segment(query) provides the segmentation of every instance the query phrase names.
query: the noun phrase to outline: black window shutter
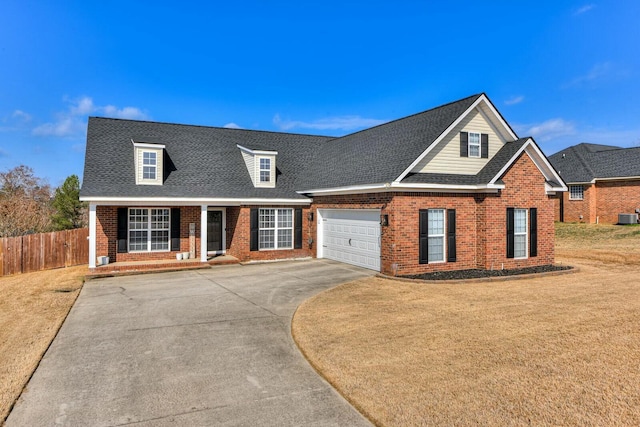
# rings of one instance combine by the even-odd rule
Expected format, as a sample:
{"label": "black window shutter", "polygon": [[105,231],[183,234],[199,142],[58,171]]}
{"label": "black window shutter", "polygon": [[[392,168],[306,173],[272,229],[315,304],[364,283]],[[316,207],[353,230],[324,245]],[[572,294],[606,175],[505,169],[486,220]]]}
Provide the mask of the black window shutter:
{"label": "black window shutter", "polygon": [[127,247],[128,217],[128,208],[117,208],[117,253],[126,253],[128,248]]}
{"label": "black window shutter", "polygon": [[259,248],[258,243],[259,235],[259,216],[257,207],[250,210],[250,251],[257,251]]}
{"label": "black window shutter", "polygon": [[460,157],[468,157],[468,133],[466,132],[460,132]]}
{"label": "black window shutter", "polygon": [[294,218],[294,249],[302,249],[302,208],[296,208],[294,212],[295,213]]}
{"label": "black window shutter", "polygon": [[171,251],[180,251],[180,208],[172,208],[171,211],[171,231],[170,229],[171,237]]}
{"label": "black window shutter", "polygon": [[419,264],[428,264],[428,210],[420,210],[419,213]]}
{"label": "black window shutter", "polygon": [[530,230],[530,234],[529,238],[530,240],[529,257],[537,257],[537,208],[530,208],[529,218]]}
{"label": "black window shutter", "polygon": [[488,158],[489,144],[489,135],[487,134],[481,134],[481,158]]}
{"label": "black window shutter", "polygon": [[514,230],[515,226],[514,221],[514,208],[507,208],[507,240],[507,247],[506,245],[507,253],[507,258],[514,258]]}
{"label": "black window shutter", "polygon": [[447,262],[456,262],[456,213],[455,209],[448,209],[447,212]]}

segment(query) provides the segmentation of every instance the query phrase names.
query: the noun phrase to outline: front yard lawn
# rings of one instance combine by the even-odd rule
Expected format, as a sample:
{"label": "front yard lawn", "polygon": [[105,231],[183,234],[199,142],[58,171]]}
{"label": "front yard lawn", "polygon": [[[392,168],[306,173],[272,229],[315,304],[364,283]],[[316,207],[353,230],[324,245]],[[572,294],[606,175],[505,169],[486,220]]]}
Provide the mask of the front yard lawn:
{"label": "front yard lawn", "polygon": [[76,299],[82,286],[83,276],[87,271],[87,266],[75,267],[0,277],[0,426],[9,414],[9,410],[20,394],[53,339]]}
{"label": "front yard lawn", "polygon": [[[300,306],[294,318],[292,328],[296,342],[317,370],[355,406],[377,425],[640,425],[640,262],[626,262],[623,251],[640,246],[640,235],[633,229],[588,226],[559,224],[559,262],[580,267],[576,274],[499,282],[444,284],[409,283],[378,278],[366,279],[338,287],[318,295]],[[595,245],[605,252],[596,252],[592,259],[588,254]],[[574,249],[581,249],[579,258],[568,258]]]}

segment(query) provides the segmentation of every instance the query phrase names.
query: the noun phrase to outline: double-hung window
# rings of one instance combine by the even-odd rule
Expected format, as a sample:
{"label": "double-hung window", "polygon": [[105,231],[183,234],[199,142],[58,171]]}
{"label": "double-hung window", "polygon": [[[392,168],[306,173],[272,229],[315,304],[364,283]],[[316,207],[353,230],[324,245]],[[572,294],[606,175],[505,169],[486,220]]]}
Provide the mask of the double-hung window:
{"label": "double-hung window", "polygon": [[259,230],[258,234],[259,240],[259,249],[293,249],[293,209],[259,208]]}
{"label": "double-hung window", "polygon": [[480,158],[481,141],[481,137],[480,133],[474,133],[470,132],[468,135],[468,153],[469,157],[473,157]]}
{"label": "double-hung window", "polygon": [[130,252],[165,251],[169,251],[170,233],[170,209],[166,208],[129,208],[129,224],[128,239]]}
{"label": "double-hung window", "polygon": [[157,171],[157,152],[145,151],[142,153],[143,159],[143,163],[142,178],[145,180],[155,180]]}
{"label": "double-hung window", "polygon": [[570,195],[569,199],[572,200],[583,200],[584,194],[584,190],[582,185],[570,185],[569,188]]}
{"label": "double-hung window", "polygon": [[261,183],[266,183],[270,182],[271,178],[271,159],[269,158],[260,158],[259,161],[259,178]]}
{"label": "double-hung window", "polygon": [[514,258],[527,258],[527,209],[514,209]]}
{"label": "double-hung window", "polygon": [[444,209],[428,209],[428,262],[444,262],[444,256],[445,227],[444,220]]}

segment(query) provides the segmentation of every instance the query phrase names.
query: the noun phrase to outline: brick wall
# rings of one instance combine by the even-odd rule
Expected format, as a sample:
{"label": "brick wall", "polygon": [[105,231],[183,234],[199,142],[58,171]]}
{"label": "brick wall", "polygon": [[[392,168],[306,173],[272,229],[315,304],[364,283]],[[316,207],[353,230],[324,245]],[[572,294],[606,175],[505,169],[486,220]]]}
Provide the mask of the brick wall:
{"label": "brick wall", "polygon": [[[128,253],[117,253],[117,206],[97,206],[96,211],[96,215],[97,219],[96,224],[96,256],[101,256],[105,255],[109,256],[111,263],[121,261],[164,260],[175,260],[177,251],[148,252]],[[196,239],[195,245],[196,257],[200,256],[200,206],[189,206],[187,207],[180,207],[180,252],[190,252],[189,237],[189,224],[194,222],[196,229]]]}
{"label": "brick wall", "polygon": [[614,224],[618,223],[618,213],[635,213],[636,209],[640,208],[640,180],[627,180],[623,181],[600,181],[596,183],[597,192],[596,214],[599,218],[599,223]]}
{"label": "brick wall", "polygon": [[564,199],[564,222],[596,223],[596,196],[598,191],[597,188],[592,185],[583,185],[583,200],[569,200],[570,192],[568,191],[563,193],[562,196]]}
{"label": "brick wall", "polygon": [[[269,260],[295,258],[314,256],[314,252],[309,247],[308,243],[310,224],[307,217],[309,211],[309,207],[302,208],[303,225],[302,226],[302,249],[280,250],[270,250],[250,251],[250,212],[251,208],[258,208],[261,206],[242,206],[238,207],[227,208],[227,253],[236,257],[242,261],[257,260]],[[269,208],[293,208],[290,206],[269,206]]]}
{"label": "brick wall", "polygon": [[[554,242],[555,238],[554,215],[554,201],[545,193],[545,178],[527,155],[523,154],[509,169],[502,178],[505,184],[505,189],[498,194],[487,194],[483,197],[479,197],[479,210],[484,211],[478,217],[478,227],[479,231],[478,244],[484,246],[479,252],[477,263],[478,268],[491,269],[508,269],[552,264],[554,260]],[[538,231],[538,256],[525,259],[510,259],[506,257],[506,211],[508,207],[529,209],[533,207],[537,209]]]}
{"label": "brick wall", "polygon": [[[387,193],[315,197],[312,208],[317,218],[317,209],[381,209],[381,214],[389,214],[389,226],[381,228],[381,272],[390,275],[404,275],[447,270],[516,268],[552,264],[554,260],[554,201],[546,194],[544,177],[526,154],[513,164],[503,178],[507,189],[498,194]],[[419,264],[419,210],[432,208],[456,209],[456,231],[457,261],[453,263],[445,262],[425,264]],[[537,208],[538,222],[538,256],[519,260],[506,258],[506,207],[527,208]],[[317,224],[311,232],[316,232]]]}

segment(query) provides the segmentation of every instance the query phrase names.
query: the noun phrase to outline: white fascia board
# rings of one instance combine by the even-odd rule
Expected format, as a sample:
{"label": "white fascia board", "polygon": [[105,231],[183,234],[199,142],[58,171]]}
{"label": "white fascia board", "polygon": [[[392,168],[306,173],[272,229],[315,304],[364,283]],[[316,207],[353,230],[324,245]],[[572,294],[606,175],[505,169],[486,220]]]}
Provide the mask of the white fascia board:
{"label": "white fascia board", "polygon": [[134,146],[140,148],[160,149],[164,149],[167,147],[163,144],[155,143],[147,143],[135,142],[133,139],[131,140]]}
{"label": "white fascia board", "polygon": [[526,152],[535,165],[543,175],[547,181],[555,181],[561,185],[557,187],[553,187],[558,191],[566,191],[568,190],[562,179],[548,161],[548,160],[540,150],[532,138],[528,138],[526,142],[523,145],[512,157],[494,177],[489,184],[493,184],[502,177],[507,170],[520,156],[524,152]]}
{"label": "white fascia board", "polygon": [[297,192],[303,194],[309,194],[312,196],[324,196],[389,192],[443,192],[447,193],[496,192],[499,190],[504,189],[504,185],[500,184],[467,185],[414,183],[408,184],[394,182],[381,184],[353,186],[301,191]]}
{"label": "white fascia board", "polygon": [[508,133],[508,134],[513,140],[517,140],[518,137],[511,128],[502,117],[490,100],[483,94],[480,98],[484,98],[485,104],[490,110],[493,114],[495,118],[504,128]]}
{"label": "white fascia board", "polygon": [[437,138],[427,149],[406,168],[394,182],[399,182],[403,179],[414,169],[417,164],[421,162],[423,158],[427,156],[452,130],[474,109],[482,102],[486,102],[488,101],[485,95],[483,94],[464,112]]}
{"label": "white fascia board", "polygon": [[640,179],[640,176],[628,176],[624,177],[617,177],[599,178],[595,178],[589,183],[595,183],[598,181],[610,181],[629,180],[636,180]]}
{"label": "white fascia board", "polygon": [[252,155],[278,155],[277,151],[257,150],[253,150],[237,144],[236,146],[241,150],[246,152]]}
{"label": "white fascia board", "polygon": [[308,194],[320,196],[325,195],[352,194],[366,193],[379,192],[385,191],[389,188],[390,184],[388,183],[383,183],[381,184],[372,184],[348,186],[343,187],[339,187],[320,189],[316,189],[297,191],[298,194]]}
{"label": "white fascia board", "polygon": [[214,206],[230,206],[253,205],[309,205],[313,201],[310,199],[283,199],[276,198],[272,199],[262,198],[248,198],[244,199],[230,198],[166,198],[144,197],[81,197],[79,201],[85,201],[96,205],[129,206],[127,205],[146,206],[156,206],[160,205],[175,206],[199,206],[203,205]]}
{"label": "white fascia board", "polygon": [[391,185],[392,191],[406,191],[413,192],[417,191],[428,192],[454,192],[458,193],[477,192],[485,193],[486,192],[496,192],[505,188],[504,184],[489,183],[491,184],[467,185],[445,184],[417,183],[406,184],[393,182]]}

